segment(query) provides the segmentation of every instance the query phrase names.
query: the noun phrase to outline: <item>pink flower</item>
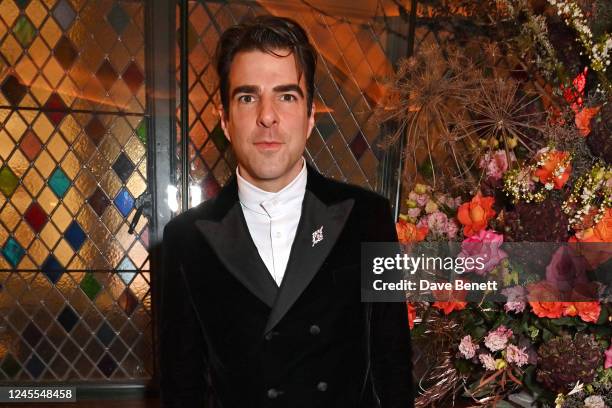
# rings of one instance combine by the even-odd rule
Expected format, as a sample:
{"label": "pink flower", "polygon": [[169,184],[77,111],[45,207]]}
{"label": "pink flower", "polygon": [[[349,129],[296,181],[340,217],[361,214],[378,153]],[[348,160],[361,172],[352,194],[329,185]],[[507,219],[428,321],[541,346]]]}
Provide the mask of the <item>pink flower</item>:
{"label": "pink flower", "polygon": [[413,191],[409,193],[409,200],[412,200],[416,202],[419,207],[423,207],[426,205],[430,198],[428,194],[419,194]]}
{"label": "pink flower", "polygon": [[526,352],[525,353],[525,348],[520,349],[516,346],[512,344],[509,344],[506,349],[506,359],[509,363],[513,363],[520,367],[528,363],[528,356]]}
{"label": "pink flower", "polygon": [[556,289],[563,292],[572,290],[578,284],[585,284],[589,282],[586,272],[586,262],[584,258],[576,254],[567,247],[563,246],[557,249],[546,268],[546,280],[554,285]]}
{"label": "pink flower", "polygon": [[[456,256],[459,258],[474,258],[474,268],[468,270],[466,267],[466,272],[474,272],[482,276],[494,269],[503,259],[507,257],[507,253],[500,248],[503,242],[503,235],[491,230],[480,230],[479,232],[465,239],[462,243],[462,251]],[[480,258],[480,263],[476,261]]]}
{"label": "pink flower", "polygon": [[527,293],[525,288],[521,286],[513,286],[515,287],[506,288],[502,290],[501,294],[507,297],[507,301],[504,307],[505,311],[508,312],[520,313],[524,311],[526,304],[526,297]]}
{"label": "pink flower", "polygon": [[509,339],[513,334],[512,330],[507,328],[503,325],[501,325],[495,330],[488,333],[484,340],[486,347],[490,349],[493,352],[505,349]]}
{"label": "pink flower", "polygon": [[495,360],[491,355],[487,353],[488,354],[481,354],[479,355],[479,359],[483,366],[486,370],[492,371],[496,370],[496,365]]}
{"label": "pink flower", "polygon": [[[491,178],[495,180],[500,180],[508,169],[509,165],[508,160],[508,156],[504,150],[498,150],[492,153],[488,151],[481,159],[479,163],[479,167],[485,170],[486,176]],[[510,152],[509,156],[511,162],[516,160],[514,153]]]}
{"label": "pink flower", "polygon": [[471,336],[472,335],[468,335],[464,337],[463,338],[458,346],[459,350],[463,356],[464,358],[469,359],[473,358],[475,355],[476,351],[479,347],[477,344],[473,343]]}
{"label": "pink flower", "polygon": [[[605,369],[612,368],[612,344],[611,344],[609,348],[605,351],[605,360],[604,367]],[[612,343],[612,339],[611,342]]]}
{"label": "pink flower", "polygon": [[408,217],[415,219],[420,215],[421,211],[421,209],[417,207],[418,208],[412,208],[408,209],[407,213]]}

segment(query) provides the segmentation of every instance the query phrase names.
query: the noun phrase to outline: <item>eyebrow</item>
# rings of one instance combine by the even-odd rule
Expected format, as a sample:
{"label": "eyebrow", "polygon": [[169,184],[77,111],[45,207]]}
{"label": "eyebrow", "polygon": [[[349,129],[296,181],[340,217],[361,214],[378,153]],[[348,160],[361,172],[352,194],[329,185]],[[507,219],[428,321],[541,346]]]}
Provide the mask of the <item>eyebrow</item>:
{"label": "eyebrow", "polygon": [[[273,91],[279,93],[295,91],[302,99],[304,96],[302,89],[296,84],[284,84],[273,87]],[[235,97],[236,95],[240,93],[255,94],[259,94],[259,87],[252,85],[244,85],[236,87],[232,92],[231,98]]]}

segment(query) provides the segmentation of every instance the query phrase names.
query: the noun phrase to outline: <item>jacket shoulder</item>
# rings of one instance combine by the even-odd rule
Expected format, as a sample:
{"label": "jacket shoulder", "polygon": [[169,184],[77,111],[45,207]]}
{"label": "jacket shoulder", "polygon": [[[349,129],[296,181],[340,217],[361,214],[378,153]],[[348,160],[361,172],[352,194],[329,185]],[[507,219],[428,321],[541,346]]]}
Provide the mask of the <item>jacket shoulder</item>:
{"label": "jacket shoulder", "polygon": [[323,177],[328,187],[328,189],[335,197],[339,201],[347,199],[355,199],[356,204],[375,205],[389,205],[389,200],[382,195],[366,188],[345,182],[325,177]]}

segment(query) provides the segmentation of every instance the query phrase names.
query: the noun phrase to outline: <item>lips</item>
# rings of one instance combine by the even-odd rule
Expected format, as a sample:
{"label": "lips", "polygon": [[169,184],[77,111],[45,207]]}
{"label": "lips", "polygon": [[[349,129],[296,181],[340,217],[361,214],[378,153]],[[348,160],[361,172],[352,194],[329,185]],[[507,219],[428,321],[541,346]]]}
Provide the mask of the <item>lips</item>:
{"label": "lips", "polygon": [[266,150],[277,149],[281,147],[283,143],[282,142],[270,140],[271,141],[262,141],[254,143],[257,148]]}

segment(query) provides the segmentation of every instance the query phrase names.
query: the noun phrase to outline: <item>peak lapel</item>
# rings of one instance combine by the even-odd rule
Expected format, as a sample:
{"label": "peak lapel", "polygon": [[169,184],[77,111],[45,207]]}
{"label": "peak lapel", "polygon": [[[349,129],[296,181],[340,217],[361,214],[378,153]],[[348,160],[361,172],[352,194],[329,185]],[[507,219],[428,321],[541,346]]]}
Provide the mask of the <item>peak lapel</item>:
{"label": "peak lapel", "polygon": [[265,329],[265,333],[269,332],[284,316],[313,279],[336,242],[352,209],[354,202],[352,198],[328,206],[310,191],[306,189],[302,213],[281,287],[271,312]]}

